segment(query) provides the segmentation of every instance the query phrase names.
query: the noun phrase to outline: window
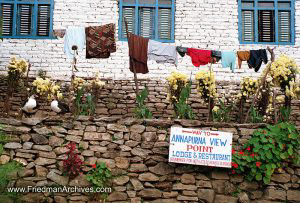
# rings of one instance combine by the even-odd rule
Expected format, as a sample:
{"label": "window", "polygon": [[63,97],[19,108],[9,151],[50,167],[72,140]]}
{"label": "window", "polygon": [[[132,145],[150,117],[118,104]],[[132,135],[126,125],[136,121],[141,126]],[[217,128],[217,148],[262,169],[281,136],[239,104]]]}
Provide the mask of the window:
{"label": "window", "polygon": [[158,41],[165,42],[174,42],[174,26],[175,0],[119,0],[119,16],[119,40],[126,40],[126,29],[124,19],[125,17],[128,24],[128,31],[143,37],[154,39]]}
{"label": "window", "polygon": [[0,16],[2,20],[2,37],[5,38],[52,38],[52,24],[53,10],[54,0],[0,0]]}
{"label": "window", "polygon": [[295,40],[295,36],[294,5],[294,0],[239,0],[239,39],[241,43],[248,44],[258,43],[261,44],[284,44],[282,45],[294,44]]}

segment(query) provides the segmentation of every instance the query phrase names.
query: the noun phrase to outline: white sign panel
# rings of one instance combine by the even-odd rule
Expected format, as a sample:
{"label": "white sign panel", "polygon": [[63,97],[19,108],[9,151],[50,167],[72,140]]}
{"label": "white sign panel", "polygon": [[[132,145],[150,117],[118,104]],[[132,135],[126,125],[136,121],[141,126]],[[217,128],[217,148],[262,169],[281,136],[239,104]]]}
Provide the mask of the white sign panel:
{"label": "white sign panel", "polygon": [[171,130],[170,142],[169,155],[169,162],[178,163],[209,166],[231,168],[232,152],[232,133],[216,131],[208,131],[196,129],[181,128],[177,127],[172,127]]}

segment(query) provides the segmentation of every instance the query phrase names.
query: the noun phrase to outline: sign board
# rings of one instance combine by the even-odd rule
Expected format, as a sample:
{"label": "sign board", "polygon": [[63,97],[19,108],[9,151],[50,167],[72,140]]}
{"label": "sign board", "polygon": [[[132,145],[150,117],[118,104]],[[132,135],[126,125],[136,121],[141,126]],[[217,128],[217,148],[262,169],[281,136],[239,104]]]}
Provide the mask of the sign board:
{"label": "sign board", "polygon": [[171,130],[170,142],[169,153],[169,162],[178,163],[209,166],[231,168],[232,154],[232,133],[216,131],[210,131],[195,129],[184,128],[176,127],[172,127]]}

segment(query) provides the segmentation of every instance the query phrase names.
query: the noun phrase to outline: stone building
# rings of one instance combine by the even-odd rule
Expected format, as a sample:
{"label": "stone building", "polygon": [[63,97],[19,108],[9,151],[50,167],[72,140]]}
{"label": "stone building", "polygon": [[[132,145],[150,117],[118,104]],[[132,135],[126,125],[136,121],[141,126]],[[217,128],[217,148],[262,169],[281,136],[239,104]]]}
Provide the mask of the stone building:
{"label": "stone building", "polygon": [[[5,38],[0,44],[0,73],[4,73],[10,57],[16,55],[29,60],[32,64],[30,75],[35,77],[37,69],[47,70],[48,75],[55,79],[70,80],[72,59],[68,59],[64,52],[64,39],[52,37],[52,30],[66,29],[70,26],[79,26],[102,25],[109,23],[116,23],[117,52],[112,54],[109,59],[85,59],[85,49],[79,52],[77,76],[93,76],[98,70],[102,77],[115,79],[132,79],[133,75],[129,70],[128,66],[129,62],[127,41],[121,40],[120,15],[126,14],[128,19],[135,18],[135,32],[145,36],[150,35],[156,39],[160,36],[165,39],[169,39],[164,42],[180,46],[214,50],[239,50],[256,49],[276,46],[276,55],[283,53],[293,57],[300,63],[299,49],[300,15],[300,1],[293,0],[253,1],[235,0],[161,0],[121,0],[112,0],[51,0],[35,1],[31,0],[25,1],[1,0],[2,15],[4,19],[3,24]],[[183,58],[179,56],[179,63],[178,67],[168,64],[157,64],[151,61],[149,63],[149,75],[139,75],[139,78],[163,78],[174,70],[187,73],[199,71],[192,64],[189,55]],[[242,69],[233,73],[228,69],[223,69],[220,63],[213,65],[218,80],[237,80],[245,76],[257,76],[260,74],[249,68],[244,64]],[[153,30],[147,30],[148,25],[152,26]],[[22,24],[17,20],[23,18]],[[163,32],[169,32],[165,37]],[[200,69],[209,68],[205,66]],[[139,5],[145,3],[149,5]],[[21,11],[17,14],[16,10]]]}

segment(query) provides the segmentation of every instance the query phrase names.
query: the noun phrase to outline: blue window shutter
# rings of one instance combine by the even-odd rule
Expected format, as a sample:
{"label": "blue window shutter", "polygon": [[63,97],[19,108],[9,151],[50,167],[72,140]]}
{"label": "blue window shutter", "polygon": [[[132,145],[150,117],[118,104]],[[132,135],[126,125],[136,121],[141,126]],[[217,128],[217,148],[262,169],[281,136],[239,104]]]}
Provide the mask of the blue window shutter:
{"label": "blue window shutter", "polygon": [[139,35],[146,38],[154,38],[155,35],[154,30],[154,25],[155,19],[154,21],[155,16],[155,12],[154,8],[149,8],[143,7],[139,9],[139,18],[140,16],[139,25]]}
{"label": "blue window shutter", "polygon": [[27,4],[19,4],[18,7],[18,16],[17,33],[19,35],[30,35],[32,34],[32,30],[33,10],[33,5]]}
{"label": "blue window shutter", "polygon": [[158,15],[159,13],[158,20],[158,38],[164,40],[171,40],[172,24],[172,13],[171,9],[167,8],[159,8],[159,10]]}
{"label": "blue window shutter", "polygon": [[244,10],[246,11],[242,11],[242,41],[245,42],[253,42],[254,40],[254,11],[250,11]]}
{"label": "blue window shutter", "polygon": [[126,28],[124,19],[125,17],[128,25],[128,32],[134,33],[135,23],[135,8],[133,7],[123,7],[122,10],[122,38],[127,38],[126,32]]}
{"label": "blue window shutter", "polygon": [[40,36],[49,36],[50,28],[50,5],[38,5],[38,9],[37,24],[37,35]]}
{"label": "blue window shutter", "polygon": [[2,4],[1,8],[2,12],[1,14],[2,18],[2,35],[4,36],[8,36],[12,35],[13,31],[12,32],[13,26],[13,15],[14,5],[12,4]]}
{"label": "blue window shutter", "polygon": [[258,28],[259,34],[258,32],[259,42],[275,42],[275,25],[274,10],[259,10],[258,14],[259,24],[258,22],[259,30]]}
{"label": "blue window shutter", "polygon": [[291,15],[289,11],[278,11],[278,32],[279,42],[291,42]]}

